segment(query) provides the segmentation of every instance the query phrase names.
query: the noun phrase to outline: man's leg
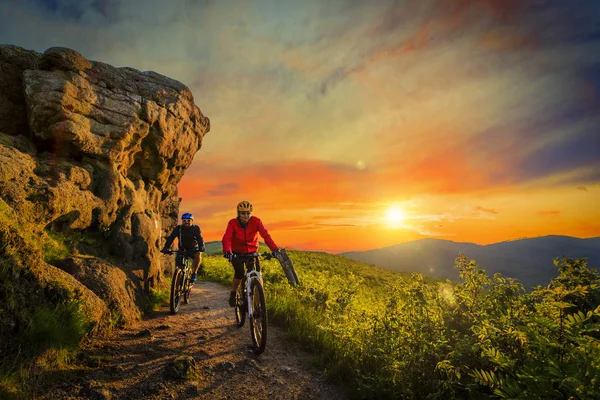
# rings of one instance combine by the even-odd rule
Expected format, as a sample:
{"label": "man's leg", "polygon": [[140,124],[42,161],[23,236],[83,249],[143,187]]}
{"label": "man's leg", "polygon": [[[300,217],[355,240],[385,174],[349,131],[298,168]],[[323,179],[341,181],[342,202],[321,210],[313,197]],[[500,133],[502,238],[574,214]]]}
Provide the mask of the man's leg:
{"label": "man's leg", "polygon": [[191,282],[196,282],[197,278],[197,271],[199,267],[201,259],[200,251],[196,251],[192,250],[193,251],[192,258],[193,262],[192,263],[192,271]]}
{"label": "man's leg", "polygon": [[199,252],[195,252],[193,256],[193,273],[196,274],[199,268],[201,261],[201,253]]}

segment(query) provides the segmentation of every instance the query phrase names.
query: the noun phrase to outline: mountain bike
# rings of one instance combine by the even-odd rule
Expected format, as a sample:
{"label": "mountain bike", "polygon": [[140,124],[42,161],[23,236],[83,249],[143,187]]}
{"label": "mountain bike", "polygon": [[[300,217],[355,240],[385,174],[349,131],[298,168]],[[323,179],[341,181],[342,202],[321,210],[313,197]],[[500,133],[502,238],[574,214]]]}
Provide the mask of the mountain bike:
{"label": "mountain bike", "polygon": [[250,332],[252,343],[252,349],[255,354],[261,354],[265,350],[267,339],[267,313],[265,296],[259,258],[262,257],[268,260],[274,256],[267,252],[260,254],[256,252],[245,255],[233,255],[234,258],[242,259],[247,271],[238,287],[236,294],[235,317],[238,328],[243,326],[248,315],[250,326]]}
{"label": "mountain bike", "polygon": [[172,278],[170,296],[170,309],[172,314],[176,314],[180,310],[180,306],[182,299],[184,304],[188,304],[191,290],[193,283],[191,280],[193,258],[184,251],[182,250],[168,251],[167,254],[176,254],[176,266]]}

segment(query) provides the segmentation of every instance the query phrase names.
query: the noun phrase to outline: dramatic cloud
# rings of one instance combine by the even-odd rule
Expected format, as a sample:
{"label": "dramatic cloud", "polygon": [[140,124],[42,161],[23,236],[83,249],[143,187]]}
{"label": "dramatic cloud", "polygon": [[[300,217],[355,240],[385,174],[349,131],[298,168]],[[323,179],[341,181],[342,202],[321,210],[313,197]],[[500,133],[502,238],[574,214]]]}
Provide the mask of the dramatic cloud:
{"label": "dramatic cloud", "polygon": [[[597,216],[587,208],[600,186],[600,3],[593,0],[571,2],[559,0],[444,0],[359,2],[354,0],[259,1],[211,0],[0,0],[0,41],[42,52],[53,45],[73,48],[89,59],[161,73],[190,86],[199,107],[211,120],[211,131],[179,186],[184,206],[206,217],[206,232],[217,236],[239,200],[250,199],[290,241],[313,246],[312,236],[322,231],[322,248],[342,248],[348,244],[332,237],[348,235],[365,246],[370,240],[391,242],[409,238],[417,231],[424,235],[454,235],[480,240],[483,220],[501,236],[553,233],[547,229],[600,234],[582,221]],[[389,204],[400,201],[409,211],[404,228],[383,231],[378,221]],[[548,214],[538,213],[541,208],[558,211],[572,225],[547,225]],[[551,193],[552,205],[532,206],[526,196],[542,201],[539,191]],[[516,228],[527,213],[530,230]],[[586,197],[570,198],[572,191]]]}

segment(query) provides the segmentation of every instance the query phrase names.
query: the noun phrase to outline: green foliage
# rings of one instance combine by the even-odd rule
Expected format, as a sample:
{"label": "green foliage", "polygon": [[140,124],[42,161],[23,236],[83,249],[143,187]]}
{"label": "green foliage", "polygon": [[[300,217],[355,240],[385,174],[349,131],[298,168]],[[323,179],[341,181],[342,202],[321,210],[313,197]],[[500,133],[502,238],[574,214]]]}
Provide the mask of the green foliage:
{"label": "green foliage", "polygon": [[[490,277],[475,262],[459,256],[455,265],[462,279],[459,283],[428,279],[419,274],[399,274],[329,254],[289,251],[302,284],[295,288],[290,287],[277,261],[262,262],[270,320],[286,327],[288,336],[314,352],[317,364],[323,366],[328,377],[345,383],[352,398],[405,399],[486,398],[525,398],[529,399],[596,398],[600,390],[600,278],[596,270],[588,268],[586,260],[556,259],[559,274],[546,289],[539,287],[529,294],[517,280],[496,274]],[[229,285],[234,270],[223,257],[205,257],[207,278]]]}
{"label": "green foliage", "polygon": [[155,311],[160,309],[161,307],[169,305],[170,291],[170,281],[169,284],[165,286],[165,288],[150,289],[150,293],[148,297],[148,302],[146,306],[146,312]]}
{"label": "green foliage", "polygon": [[96,240],[88,233],[77,231],[57,232],[49,231],[42,243],[42,250],[44,261],[50,264],[55,265],[67,257],[71,256],[76,253],[76,249],[77,245],[84,243],[91,246],[96,245]]}
{"label": "green foliage", "polygon": [[110,309],[110,314],[109,318],[108,325],[111,328],[120,328],[124,327],[124,317],[122,313],[118,310],[116,309],[112,309],[111,311]]}
{"label": "green foliage", "polygon": [[42,243],[42,249],[44,261],[50,264],[55,265],[62,260],[70,255],[71,253],[68,247],[63,241],[57,240],[50,236],[47,240]]}
{"label": "green foliage", "polygon": [[43,349],[50,348],[68,348],[75,349],[87,331],[89,324],[82,311],[82,307],[81,301],[72,301],[68,302],[60,303],[53,307],[44,307],[36,309],[31,320],[31,324],[25,332],[23,339],[30,349],[36,347]]}
{"label": "green foliage", "polygon": [[77,292],[73,292],[59,281],[52,281],[42,284],[34,272],[39,268],[42,261],[42,255],[40,243],[27,234],[21,234],[22,229],[17,220],[10,218],[11,212],[0,201],[0,354],[0,397],[19,398],[32,398],[26,390],[34,379],[34,372],[61,365],[76,351],[81,339],[88,332],[89,324],[82,311],[82,305]]}

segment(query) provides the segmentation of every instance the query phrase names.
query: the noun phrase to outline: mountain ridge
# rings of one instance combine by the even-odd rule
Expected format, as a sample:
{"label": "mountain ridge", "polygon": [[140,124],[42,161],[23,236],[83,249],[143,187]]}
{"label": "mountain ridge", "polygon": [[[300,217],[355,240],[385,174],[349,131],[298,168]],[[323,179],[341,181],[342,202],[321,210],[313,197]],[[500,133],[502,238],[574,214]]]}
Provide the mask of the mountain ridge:
{"label": "mountain ridge", "polygon": [[557,237],[558,238],[571,238],[581,240],[589,240],[593,241],[597,239],[600,243],[600,236],[596,236],[587,238],[582,238],[566,235],[551,234],[547,235],[543,235],[531,237],[524,237],[509,239],[497,242],[486,244],[479,244],[474,242],[462,241],[458,241],[429,237],[398,243],[392,245],[359,251],[347,251],[336,253],[335,254],[341,255],[346,253],[363,252],[384,249],[407,244],[412,243],[429,241],[436,242],[448,242],[458,244],[464,244],[480,246],[482,247],[491,246],[503,243],[507,243],[526,240],[533,240],[543,238]]}
{"label": "mountain ridge", "polygon": [[484,245],[468,242],[458,242],[444,239],[426,238],[370,250],[338,253],[343,257],[369,263],[384,268],[407,272],[416,272],[451,279],[458,279],[458,273],[454,268],[454,261],[458,253],[476,261],[489,275],[498,272],[505,276],[516,278],[527,287],[547,284],[557,272],[553,262],[555,257],[587,258],[591,267],[596,267],[600,261],[600,237],[580,238],[563,235],[545,235],[531,238],[515,239]]}

